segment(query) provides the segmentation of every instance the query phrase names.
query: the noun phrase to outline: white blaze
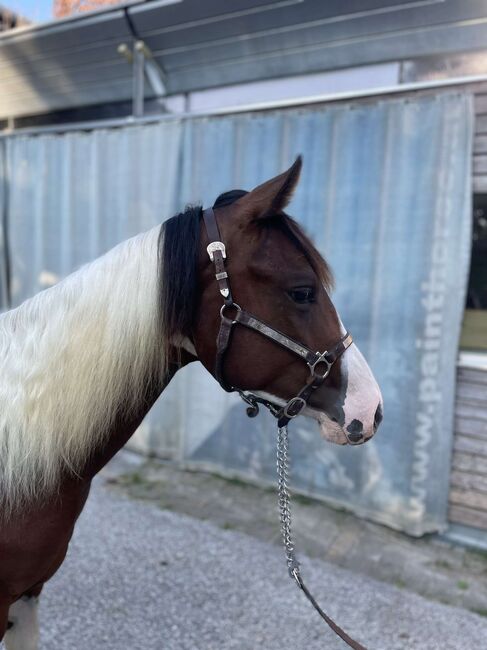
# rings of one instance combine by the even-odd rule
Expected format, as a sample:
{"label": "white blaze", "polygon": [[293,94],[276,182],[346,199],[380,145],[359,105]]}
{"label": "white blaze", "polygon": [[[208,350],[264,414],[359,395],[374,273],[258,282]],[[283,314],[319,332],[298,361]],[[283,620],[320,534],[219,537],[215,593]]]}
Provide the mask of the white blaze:
{"label": "white blaze", "polygon": [[374,419],[378,406],[383,404],[380,390],[371,370],[362,354],[356,345],[352,344],[343,356],[341,364],[342,381],[346,382],[346,390],[343,408],[345,416],[344,429],[355,419],[362,422],[365,438],[374,434]]}
{"label": "white blaze", "polygon": [[[340,381],[341,393],[344,397],[343,404],[339,405],[343,409],[344,417],[344,422],[339,425],[331,420],[325,413],[312,413],[319,420],[322,436],[331,441],[343,444],[347,442],[346,433],[347,427],[355,420],[362,423],[364,440],[374,436],[374,424],[377,408],[383,404],[381,392],[369,366],[356,344],[352,344],[341,356],[341,376]],[[342,336],[347,332],[340,320]]]}

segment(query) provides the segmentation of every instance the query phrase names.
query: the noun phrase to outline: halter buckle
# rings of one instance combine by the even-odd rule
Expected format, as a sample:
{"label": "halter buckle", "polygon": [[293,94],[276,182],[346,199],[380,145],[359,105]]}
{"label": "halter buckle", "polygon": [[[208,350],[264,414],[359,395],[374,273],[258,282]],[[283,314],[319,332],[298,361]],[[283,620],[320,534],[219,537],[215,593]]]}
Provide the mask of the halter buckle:
{"label": "halter buckle", "polygon": [[[329,354],[328,353],[327,351],[319,355],[317,359],[312,363],[307,362],[310,369],[310,373],[312,377],[318,378],[323,380],[327,377],[331,370],[333,364],[325,357]],[[319,372],[319,368],[320,364],[326,364],[325,371]]]}
{"label": "halter buckle", "polygon": [[207,247],[207,251],[211,262],[214,262],[214,255],[215,251],[221,251],[222,253],[223,258],[226,259],[226,249],[224,244],[220,241],[212,241]]}

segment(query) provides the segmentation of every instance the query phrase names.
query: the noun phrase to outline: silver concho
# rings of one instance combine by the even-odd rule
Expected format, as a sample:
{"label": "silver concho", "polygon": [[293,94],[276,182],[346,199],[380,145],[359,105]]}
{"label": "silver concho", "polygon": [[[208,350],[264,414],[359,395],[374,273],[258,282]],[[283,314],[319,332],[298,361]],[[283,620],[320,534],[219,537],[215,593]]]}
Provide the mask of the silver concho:
{"label": "silver concho", "polygon": [[218,250],[222,251],[223,258],[226,259],[226,252],[225,245],[220,241],[215,241],[210,243],[207,247],[207,251],[211,261],[213,262],[214,260],[214,252]]}

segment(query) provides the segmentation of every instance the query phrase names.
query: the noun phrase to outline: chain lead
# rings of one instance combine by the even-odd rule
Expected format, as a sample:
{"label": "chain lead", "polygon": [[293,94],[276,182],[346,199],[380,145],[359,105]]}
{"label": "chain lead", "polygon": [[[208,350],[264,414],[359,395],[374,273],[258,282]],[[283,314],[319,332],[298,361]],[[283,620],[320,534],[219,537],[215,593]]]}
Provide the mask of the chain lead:
{"label": "chain lead", "polygon": [[354,650],[366,650],[368,649],[352,638],[329,617],[321,608],[304,583],[300,573],[299,564],[296,558],[294,543],[292,539],[289,482],[290,463],[289,458],[289,437],[287,424],[278,428],[277,443],[278,500],[282,540],[284,547],[289,574],[296,582],[298,586],[322,618],[345,643]]}
{"label": "chain lead", "polygon": [[278,498],[279,510],[280,517],[281,534],[286,556],[287,565],[290,576],[296,580],[299,586],[301,586],[301,582],[299,570],[299,564],[296,558],[294,544],[292,538],[290,501],[289,484],[289,439],[287,425],[278,428],[277,447]]}

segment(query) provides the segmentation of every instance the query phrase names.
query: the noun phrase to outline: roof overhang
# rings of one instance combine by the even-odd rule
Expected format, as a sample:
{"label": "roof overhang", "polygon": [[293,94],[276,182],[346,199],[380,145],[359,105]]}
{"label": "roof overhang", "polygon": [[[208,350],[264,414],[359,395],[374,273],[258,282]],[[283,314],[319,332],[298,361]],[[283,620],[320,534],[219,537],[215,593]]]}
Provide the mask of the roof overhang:
{"label": "roof overhang", "polygon": [[23,27],[0,35],[0,118],[17,117],[100,104],[131,101],[134,89],[132,53],[137,42],[144,42],[147,78],[153,75],[153,82],[145,85],[145,96],[171,95],[232,84],[279,78],[391,61],[413,60],[418,57],[483,49],[487,40],[487,19],[484,2],[459,3],[453,0],[293,0],[154,0],[147,2],[134,2],[45,24]]}

